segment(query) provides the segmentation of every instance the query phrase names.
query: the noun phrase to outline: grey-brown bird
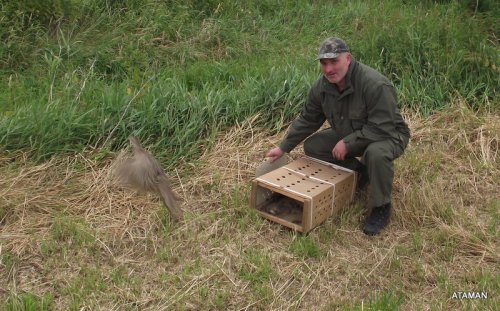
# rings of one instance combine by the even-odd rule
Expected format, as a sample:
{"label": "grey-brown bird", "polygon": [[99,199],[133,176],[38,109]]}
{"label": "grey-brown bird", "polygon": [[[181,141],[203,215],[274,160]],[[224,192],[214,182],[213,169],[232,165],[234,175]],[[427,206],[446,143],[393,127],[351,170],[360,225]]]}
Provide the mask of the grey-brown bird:
{"label": "grey-brown bird", "polygon": [[138,138],[134,136],[129,136],[129,140],[132,147],[133,156],[120,163],[115,170],[114,175],[121,184],[128,186],[138,191],[152,192],[160,196],[162,201],[169,211],[172,217],[176,220],[182,219],[183,213],[182,209],[178,205],[179,197],[171,188],[170,181],[157,160],[146,150],[142,146]]}

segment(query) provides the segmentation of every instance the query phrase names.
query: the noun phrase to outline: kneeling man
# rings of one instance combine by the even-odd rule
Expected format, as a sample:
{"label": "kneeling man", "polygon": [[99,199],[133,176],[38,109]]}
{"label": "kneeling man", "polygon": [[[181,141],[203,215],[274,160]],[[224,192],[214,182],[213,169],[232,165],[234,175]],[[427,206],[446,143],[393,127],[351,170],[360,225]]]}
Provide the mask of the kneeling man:
{"label": "kneeling man", "polygon": [[[368,235],[376,235],[388,224],[391,211],[391,196],[393,180],[393,160],[400,156],[408,144],[410,132],[397,107],[396,93],[393,85],[387,78],[375,70],[355,60],[345,42],[338,38],[333,37],[328,39],[321,44],[318,57],[322,75],[313,85],[300,115],[293,121],[287,134],[279,146],[269,151],[266,156],[275,160],[281,157],[284,153],[289,152],[305,139],[304,148],[306,155],[355,170],[359,173],[358,186],[363,187],[370,182],[369,204],[370,212],[363,226],[363,232]],[[326,119],[331,127],[317,132]],[[363,165],[355,158],[362,157]]]}

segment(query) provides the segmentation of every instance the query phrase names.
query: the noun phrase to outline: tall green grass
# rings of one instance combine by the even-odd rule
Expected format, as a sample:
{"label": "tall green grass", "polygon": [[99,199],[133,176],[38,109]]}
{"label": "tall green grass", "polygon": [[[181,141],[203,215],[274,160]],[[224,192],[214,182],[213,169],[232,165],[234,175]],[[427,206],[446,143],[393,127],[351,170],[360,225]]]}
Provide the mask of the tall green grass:
{"label": "tall green grass", "polygon": [[3,306],[3,310],[8,311],[40,311],[53,310],[53,297],[49,294],[43,295],[41,297],[31,293],[16,294],[12,293],[8,297]]}
{"label": "tall green grass", "polygon": [[385,73],[397,86],[401,104],[426,114],[446,106],[457,96],[464,97],[472,107],[498,107],[498,27],[499,7],[494,1],[290,1],[156,1],[118,0],[112,1],[78,0],[24,1],[14,2],[1,0],[0,35],[5,43],[0,49],[0,150],[29,149],[37,160],[62,152],[78,152],[89,145],[114,150],[123,146],[129,133],[139,135],[168,165],[183,157],[192,157],[210,146],[210,139],[219,131],[258,112],[261,125],[277,131],[298,112],[309,86],[320,75],[314,59],[319,42],[332,35],[341,36],[349,43],[355,58]]}

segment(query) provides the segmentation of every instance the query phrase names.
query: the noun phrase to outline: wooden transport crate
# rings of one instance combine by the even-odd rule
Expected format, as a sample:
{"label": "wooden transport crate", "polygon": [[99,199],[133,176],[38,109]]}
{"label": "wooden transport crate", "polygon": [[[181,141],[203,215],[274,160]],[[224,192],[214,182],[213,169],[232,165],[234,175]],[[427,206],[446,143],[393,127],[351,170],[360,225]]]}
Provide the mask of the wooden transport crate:
{"label": "wooden transport crate", "polygon": [[[256,209],[261,216],[297,231],[305,233],[311,230],[333,215],[340,209],[348,205],[353,200],[356,184],[356,173],[351,170],[310,157],[303,157],[288,164],[256,178],[252,182],[251,207]],[[268,213],[266,208],[276,194],[279,194],[296,201],[296,206],[300,206],[302,210],[301,220],[297,223],[291,222],[278,216]]]}

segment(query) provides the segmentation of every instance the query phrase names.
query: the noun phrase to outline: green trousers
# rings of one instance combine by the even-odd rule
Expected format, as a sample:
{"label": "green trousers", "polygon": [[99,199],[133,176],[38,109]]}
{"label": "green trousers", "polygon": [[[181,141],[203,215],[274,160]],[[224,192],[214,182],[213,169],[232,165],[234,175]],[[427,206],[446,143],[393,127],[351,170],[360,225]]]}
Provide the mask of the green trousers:
{"label": "green trousers", "polygon": [[[304,150],[306,155],[360,172],[361,170],[366,169],[370,181],[369,207],[375,207],[391,202],[391,197],[394,173],[393,164],[393,160],[400,156],[403,152],[408,142],[409,138],[401,137],[403,141],[400,145],[392,140],[385,140],[371,143],[363,150],[349,150],[345,161],[341,161],[333,159],[332,150],[339,140],[344,138],[330,128],[315,133],[309,137],[304,142]],[[364,165],[358,161],[355,157],[362,157],[362,161]]]}

